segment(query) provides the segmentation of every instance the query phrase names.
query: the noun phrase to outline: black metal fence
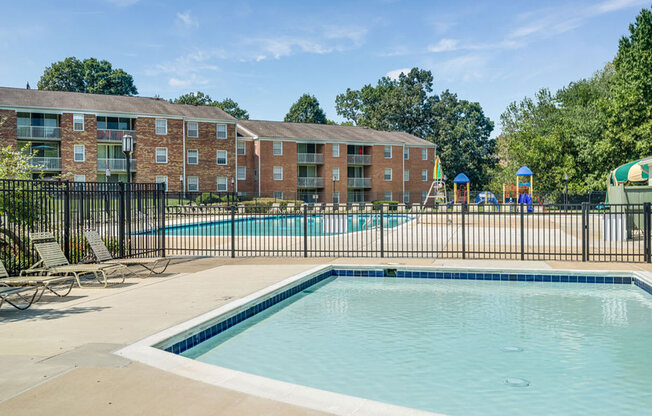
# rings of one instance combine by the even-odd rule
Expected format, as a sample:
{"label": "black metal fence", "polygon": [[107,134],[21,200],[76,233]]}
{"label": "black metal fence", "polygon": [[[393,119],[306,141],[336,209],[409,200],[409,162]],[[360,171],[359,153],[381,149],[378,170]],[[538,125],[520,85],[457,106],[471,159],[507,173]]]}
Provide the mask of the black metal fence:
{"label": "black metal fence", "polygon": [[29,181],[0,179],[0,258],[11,273],[15,273],[34,264],[38,259],[29,240],[29,232],[46,231],[53,232],[71,263],[79,262],[89,257],[90,251],[83,236],[83,230],[94,229],[100,232],[112,254],[117,257],[162,255],[165,249],[164,194],[162,185],[151,184],[99,183],[85,183],[61,181]]}
{"label": "black metal fence", "polygon": [[276,203],[263,206],[242,204],[235,206],[178,206],[166,208],[166,247],[169,254],[221,256],[380,257],[408,257],[482,259],[641,262],[650,262],[650,204],[630,205],[575,204],[517,205],[456,205],[431,208],[422,206],[367,204],[330,205],[312,204],[297,205]]}

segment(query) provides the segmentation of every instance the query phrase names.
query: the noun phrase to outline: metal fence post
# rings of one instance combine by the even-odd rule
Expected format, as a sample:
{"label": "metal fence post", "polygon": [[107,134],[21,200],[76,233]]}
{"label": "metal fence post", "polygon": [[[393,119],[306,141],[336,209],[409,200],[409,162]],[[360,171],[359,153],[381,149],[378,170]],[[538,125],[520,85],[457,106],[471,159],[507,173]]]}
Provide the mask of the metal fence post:
{"label": "metal fence post", "polygon": [[586,202],[582,202],[581,209],[582,224],[581,225],[581,233],[582,255],[582,261],[586,263],[588,255],[587,250],[587,222],[587,206]]}
{"label": "metal fence post", "polygon": [[235,209],[235,205],[231,205],[231,257],[235,259]]}
{"label": "metal fence post", "polygon": [[644,261],[648,263],[652,262],[651,254],[650,239],[650,225],[651,203],[645,202],[643,206],[644,208],[644,251],[645,255]]}
{"label": "metal fence post", "polygon": [[124,245],[125,235],[125,189],[124,182],[119,182],[119,199],[118,214],[119,218],[118,221],[118,237],[119,255],[121,258],[125,256],[125,249]]}
{"label": "metal fence post", "polygon": [[303,243],[304,249],[304,257],[308,257],[308,245],[307,224],[307,212],[308,204],[304,202],[303,207],[303,227],[304,245]]}
{"label": "metal fence post", "polygon": [[380,206],[380,258],[384,257],[384,211],[383,206],[384,208],[384,203],[381,203]]}
{"label": "metal fence post", "polygon": [[70,231],[71,223],[70,200],[70,184],[68,180],[64,184],[64,251],[66,258],[70,259]]}
{"label": "metal fence post", "polygon": [[466,204],[463,203],[461,206],[461,215],[462,241],[462,258],[466,260]]}
{"label": "metal fence post", "polygon": [[163,184],[158,185],[160,198],[159,200],[160,210],[160,255],[164,258],[166,255],[166,226],[165,217],[167,206],[166,207],[165,189]]}
{"label": "metal fence post", "polygon": [[524,216],[524,205],[522,202],[520,205],[520,249],[521,253],[520,257],[523,261],[525,257],[525,237]]}

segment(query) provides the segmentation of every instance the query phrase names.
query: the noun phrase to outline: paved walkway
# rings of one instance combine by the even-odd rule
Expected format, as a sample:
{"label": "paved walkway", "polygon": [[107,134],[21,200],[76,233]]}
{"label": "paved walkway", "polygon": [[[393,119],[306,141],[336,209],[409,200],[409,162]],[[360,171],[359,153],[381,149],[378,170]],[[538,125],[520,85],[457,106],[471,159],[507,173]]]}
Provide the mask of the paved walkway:
{"label": "paved walkway", "polygon": [[146,336],[184,321],[319,264],[395,264],[539,269],[554,268],[609,270],[652,270],[652,266],[637,264],[494,261],[478,260],[386,259],[306,259],[266,258],[248,259],[202,258],[177,260],[163,277],[142,278],[132,277],[124,284],[102,289],[76,289],[66,298],[46,296],[29,310],[20,312],[5,307],[0,312],[0,414],[19,415],[59,414],[78,415],[149,414],[166,415],[194,414],[273,415],[317,415],[322,413],[231,391],[193,381],[123,359],[111,353]]}

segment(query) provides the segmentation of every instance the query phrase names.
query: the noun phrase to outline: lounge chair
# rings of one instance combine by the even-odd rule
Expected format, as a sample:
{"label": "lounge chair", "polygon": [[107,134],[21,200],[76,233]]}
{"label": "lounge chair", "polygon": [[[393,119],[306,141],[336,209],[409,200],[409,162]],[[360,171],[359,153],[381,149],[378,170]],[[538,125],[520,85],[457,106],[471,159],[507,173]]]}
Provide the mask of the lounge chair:
{"label": "lounge chair", "polygon": [[8,304],[19,310],[24,310],[28,308],[40,298],[39,293],[39,287],[31,286],[26,286],[16,287],[8,285],[4,283],[4,278],[8,279],[8,274],[1,261],[0,263],[0,278],[3,278],[0,282],[0,308],[5,301]]}
{"label": "lounge chair", "polygon": [[313,211],[316,212],[320,212],[322,209],[322,203],[314,203],[313,206]]}
{"label": "lounge chair", "polygon": [[[0,260],[0,281],[3,285],[18,288],[22,287],[29,288],[42,289],[39,295],[35,298],[33,302],[37,302],[46,290],[59,297],[63,297],[69,294],[76,280],[71,276],[65,276],[55,275],[51,276],[45,275],[18,276],[10,277],[7,272],[2,262]],[[63,285],[63,290],[59,291],[58,286]]]}
{"label": "lounge chair", "polygon": [[134,258],[116,259],[114,258],[97,232],[93,230],[85,230],[84,234],[91,248],[98,263],[107,265],[112,264],[119,265],[126,269],[126,267],[131,265],[135,266],[139,266],[149,271],[149,274],[162,274],[167,268],[171,259],[166,257],[146,258]]}
{"label": "lounge chair", "polygon": [[21,271],[21,276],[39,274],[50,276],[73,276],[79,287],[86,287],[81,282],[80,276],[88,274],[92,274],[97,281],[105,287],[108,285],[107,278],[109,274],[120,273],[121,279],[121,283],[125,281],[124,267],[117,264],[70,264],[61,248],[54,238],[53,234],[48,232],[41,233],[31,233],[30,236],[36,250],[41,258],[41,260],[28,269]]}
{"label": "lounge chair", "polygon": [[296,204],[293,202],[288,202],[286,206],[286,212],[294,213],[296,210]]}
{"label": "lounge chair", "polygon": [[397,211],[400,212],[405,212],[406,210],[406,204],[404,203],[399,203],[397,206]]}
{"label": "lounge chair", "polygon": [[334,204],[332,203],[326,203],[324,207],[324,212],[333,212],[334,208]]}
{"label": "lounge chair", "polygon": [[280,209],[280,203],[273,203],[269,212],[271,214],[278,214],[281,212]]}

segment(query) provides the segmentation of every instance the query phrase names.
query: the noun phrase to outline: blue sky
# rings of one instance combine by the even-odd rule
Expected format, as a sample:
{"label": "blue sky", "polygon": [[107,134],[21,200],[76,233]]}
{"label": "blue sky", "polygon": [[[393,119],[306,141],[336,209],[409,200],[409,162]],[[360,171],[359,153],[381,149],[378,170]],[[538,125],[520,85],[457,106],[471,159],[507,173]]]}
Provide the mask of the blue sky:
{"label": "blue sky", "polygon": [[357,89],[368,83],[375,84],[381,76],[398,74],[401,69],[417,66],[433,71],[436,93],[447,88],[465,99],[479,102],[499,129],[499,116],[510,102],[532,94],[542,87],[557,89],[578,78],[587,77],[614,57],[620,39],[642,7],[649,7],[649,1],[629,0],[528,2],[414,1],[402,0],[350,1],[154,1],[150,0],[4,1],[0,21],[0,86],[24,87],[27,80],[34,88],[45,67],[68,56],[104,58],[133,75],[140,95],[173,98],[185,92],[200,90],[217,99],[232,97],[256,119],[282,120],[291,104],[304,92],[316,95],[330,119],[341,121],[334,108],[335,96],[349,88]]}

